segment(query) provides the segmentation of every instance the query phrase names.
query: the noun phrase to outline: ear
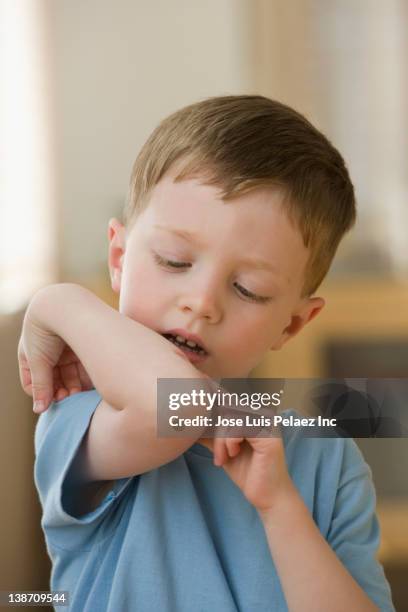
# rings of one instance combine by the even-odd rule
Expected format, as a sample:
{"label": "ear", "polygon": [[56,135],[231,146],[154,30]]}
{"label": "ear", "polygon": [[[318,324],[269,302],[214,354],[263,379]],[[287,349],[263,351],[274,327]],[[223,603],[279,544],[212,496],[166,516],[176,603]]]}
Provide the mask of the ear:
{"label": "ear", "polygon": [[285,343],[299,333],[302,328],[319,314],[325,305],[324,299],[319,297],[312,297],[310,298],[304,298],[299,306],[292,315],[290,323],[283,331],[281,339],[279,344],[276,348],[280,349]]}
{"label": "ear", "polygon": [[108,229],[109,251],[108,257],[108,261],[111,283],[112,288],[114,292],[119,293],[121,286],[121,280],[123,260],[126,246],[125,232],[125,228],[117,219],[113,218],[109,220]]}

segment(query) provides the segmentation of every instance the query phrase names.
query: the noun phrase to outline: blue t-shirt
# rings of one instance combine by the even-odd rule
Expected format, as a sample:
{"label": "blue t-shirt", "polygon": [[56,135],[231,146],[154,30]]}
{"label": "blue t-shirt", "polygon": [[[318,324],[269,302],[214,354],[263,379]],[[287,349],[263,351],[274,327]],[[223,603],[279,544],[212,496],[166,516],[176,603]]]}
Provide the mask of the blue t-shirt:
{"label": "blue t-shirt", "polygon": [[[69,591],[71,612],[115,612],[159,610],[163,612],[220,612],[287,611],[287,606],[259,515],[222,468],[214,466],[211,451],[197,443],[170,463],[141,475],[117,480],[96,510],[77,517],[69,509],[69,470],[101,396],[94,390],[74,395],[52,405],[38,420],[35,435],[35,480],[43,510],[42,526],[52,564],[50,589]],[[301,428],[281,428],[289,473],[321,532],[351,574],[382,612],[393,611],[390,590],[376,555],[379,542],[379,528],[375,513],[375,494],[370,470],[353,440],[341,438],[306,438]]]}

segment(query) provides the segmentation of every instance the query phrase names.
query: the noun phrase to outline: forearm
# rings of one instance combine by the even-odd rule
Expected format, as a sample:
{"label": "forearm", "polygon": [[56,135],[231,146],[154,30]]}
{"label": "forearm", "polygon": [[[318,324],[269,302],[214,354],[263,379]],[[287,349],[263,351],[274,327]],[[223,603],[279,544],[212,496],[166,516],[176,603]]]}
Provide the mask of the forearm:
{"label": "forearm", "polygon": [[349,573],[319,531],[301,497],[293,485],[278,499],[272,509],[260,514],[265,530],[272,557],[281,582],[289,610],[293,612],[343,612],[348,609],[354,612],[379,612],[377,608]]}
{"label": "forearm", "polygon": [[95,386],[106,402],[119,410],[134,406],[149,405],[156,410],[156,390],[157,378],[198,378],[202,375],[181,355],[179,350],[153,330],[121,314],[109,306],[88,290],[78,285],[70,284],[59,284],[46,287],[37,292],[29,306],[28,312],[31,318],[48,331],[61,337],[79,357]]}

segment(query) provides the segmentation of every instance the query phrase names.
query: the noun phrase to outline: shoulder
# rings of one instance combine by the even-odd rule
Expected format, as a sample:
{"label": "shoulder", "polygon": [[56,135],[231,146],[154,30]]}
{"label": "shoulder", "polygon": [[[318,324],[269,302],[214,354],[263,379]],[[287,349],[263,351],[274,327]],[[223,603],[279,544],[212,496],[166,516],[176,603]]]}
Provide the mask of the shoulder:
{"label": "shoulder", "polygon": [[[361,452],[353,438],[339,436],[335,429],[331,427],[319,427],[311,421],[311,425],[295,426],[291,425],[281,427],[282,436],[286,453],[287,461],[300,468],[303,463],[309,470],[312,465],[318,465],[323,461],[328,469],[342,471],[352,468],[365,471],[370,469],[366,463]],[[291,409],[281,414],[287,417],[293,417],[292,423],[300,422],[294,419],[305,418]]]}
{"label": "shoulder", "polygon": [[[324,521],[327,528],[329,517],[335,506],[339,491],[348,481],[361,482],[374,495],[371,470],[354,440],[350,438],[338,437],[334,431],[321,432],[320,438],[318,431],[313,432],[307,427],[281,427],[287,465],[291,477],[316,520]],[[286,411],[286,414],[296,415],[295,411]]]}

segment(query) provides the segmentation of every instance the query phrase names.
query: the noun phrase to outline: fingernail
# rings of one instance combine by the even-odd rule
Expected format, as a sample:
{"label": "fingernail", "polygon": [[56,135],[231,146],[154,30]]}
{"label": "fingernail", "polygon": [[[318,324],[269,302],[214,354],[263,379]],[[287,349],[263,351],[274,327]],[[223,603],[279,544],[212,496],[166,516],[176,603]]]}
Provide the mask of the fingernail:
{"label": "fingernail", "polygon": [[43,400],[37,400],[36,402],[35,400],[33,407],[33,411],[36,413],[41,413],[45,408],[45,404]]}

